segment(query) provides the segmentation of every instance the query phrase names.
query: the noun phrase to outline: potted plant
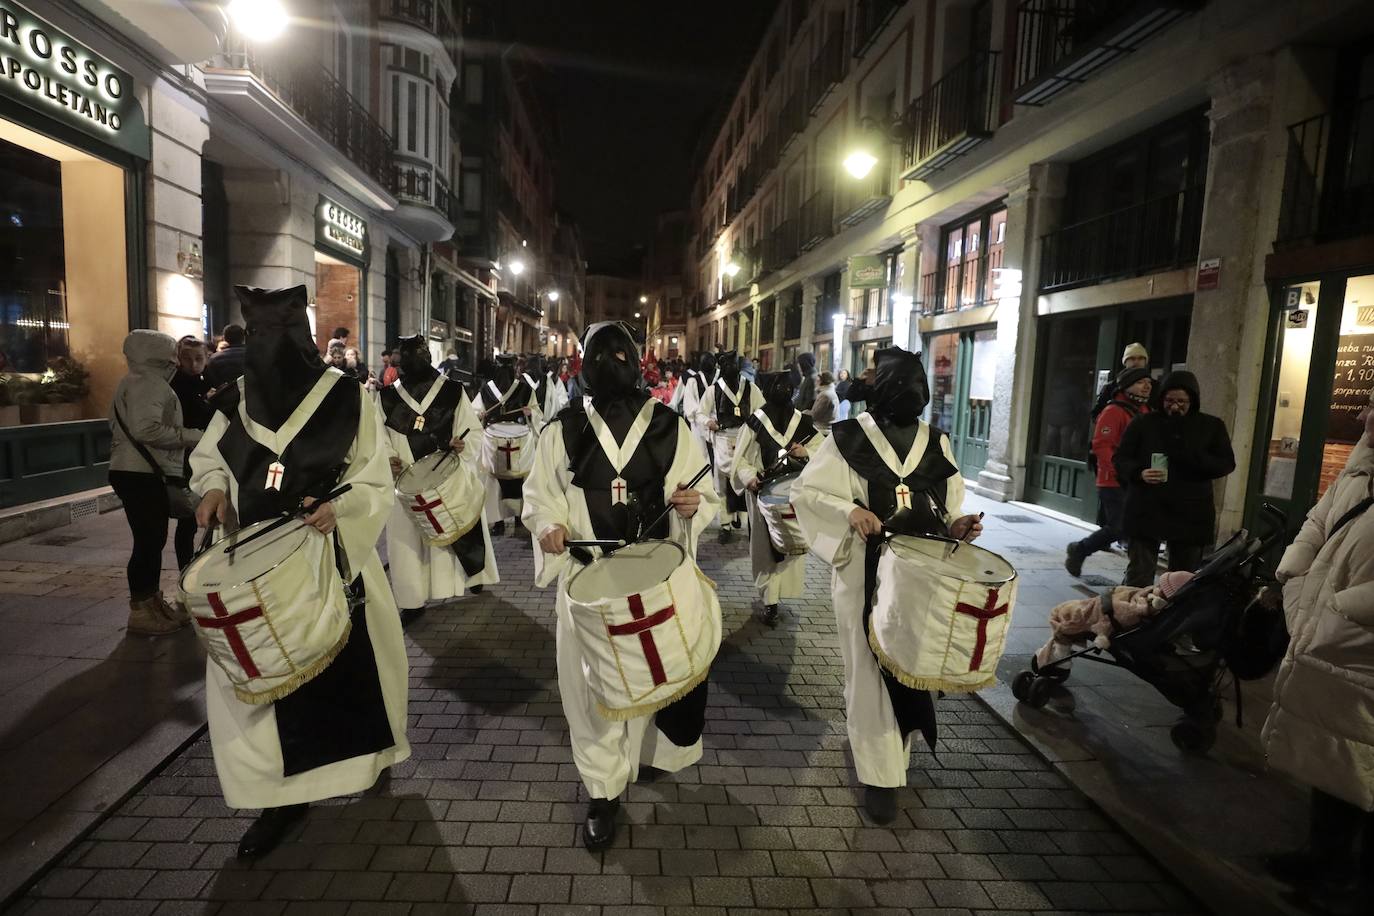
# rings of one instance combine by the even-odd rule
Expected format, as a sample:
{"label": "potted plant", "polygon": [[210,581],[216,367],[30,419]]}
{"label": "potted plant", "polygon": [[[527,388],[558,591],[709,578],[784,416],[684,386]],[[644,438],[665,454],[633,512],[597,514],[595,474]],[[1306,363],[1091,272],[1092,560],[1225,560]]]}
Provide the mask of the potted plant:
{"label": "potted plant", "polygon": [[36,382],[30,381],[25,387],[18,399],[21,406],[21,417],[24,423],[43,423],[66,422],[80,419],[82,414],[82,401],[89,390],[89,374],[80,362],[69,357],[57,357],[50,360],[47,369]]}
{"label": "potted plant", "polygon": [[12,376],[0,375],[0,427],[17,426],[21,422],[20,415],[20,409],[14,398],[14,380]]}

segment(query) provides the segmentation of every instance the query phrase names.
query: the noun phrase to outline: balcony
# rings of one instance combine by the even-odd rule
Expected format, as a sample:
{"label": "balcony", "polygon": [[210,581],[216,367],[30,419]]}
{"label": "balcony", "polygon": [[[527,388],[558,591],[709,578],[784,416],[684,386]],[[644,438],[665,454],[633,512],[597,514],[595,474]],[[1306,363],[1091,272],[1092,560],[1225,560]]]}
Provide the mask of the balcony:
{"label": "balcony", "polygon": [[743,272],[752,281],[756,281],[764,274],[763,263],[763,242],[759,241],[750,246],[742,252],[743,263],[745,268]]}
{"label": "balcony", "polygon": [[762,258],[764,274],[780,270],[796,259],[800,249],[798,233],[799,225],[797,218],[791,216],[778,225],[764,241]]}
{"label": "balcony", "polygon": [[452,237],[457,219],[451,194],[442,176],[430,164],[407,161],[398,163],[395,167],[394,192],[398,202],[396,220],[420,242],[432,242],[445,241]]}
{"label": "balcony", "polygon": [[843,29],[835,29],[824,42],[819,53],[811,64],[807,87],[807,109],[814,113],[844,78],[846,71],[846,56],[844,52]]}
{"label": "balcony", "polygon": [[1095,73],[1143,45],[1147,40],[1201,6],[1201,0],[1022,0],[1017,13],[1017,52],[1013,99],[1018,104],[1043,105],[1057,95],[1087,80]]}
{"label": "balcony", "polygon": [[876,165],[871,173],[864,179],[850,179],[845,186],[845,202],[841,205],[843,214],[838,221],[845,227],[856,225],[883,209],[890,203],[892,196],[889,163],[884,161]]}
{"label": "balcony", "polygon": [[834,227],[834,187],[825,187],[818,191],[802,205],[800,214],[799,250],[804,251],[809,250],[833,235]]}
{"label": "balcony", "polygon": [[389,134],[326,68],[306,58],[285,53],[280,56],[262,52],[235,36],[225,54],[205,70],[206,91],[233,113],[368,205],[389,211],[396,203],[391,193],[394,177],[393,142]]}
{"label": "balcony", "polygon": [[777,134],[779,155],[783,154],[789,146],[805,129],[808,118],[806,103],[805,85],[797,85],[780,111]]}
{"label": "balcony", "polygon": [[1047,292],[1087,285],[1195,264],[1197,259],[1203,204],[1203,187],[1198,186],[1065,226],[1041,238],[1040,291]]}
{"label": "balcony", "polygon": [[1279,225],[1275,247],[1286,247],[1296,243],[1345,238],[1374,232],[1374,95],[1342,108],[1303,121],[1288,127],[1288,150]]}
{"label": "balcony", "polygon": [[921,316],[926,317],[942,314],[951,309],[946,309],[946,301],[942,280],[945,271],[938,270],[922,275],[920,280],[919,289],[920,293],[919,300],[916,305],[916,310]]}
{"label": "balcony", "polygon": [[457,31],[449,13],[447,4],[433,0],[385,0],[380,18],[414,27],[428,37],[437,38],[444,46],[444,53],[457,41]]}
{"label": "balcony", "polygon": [[904,144],[905,180],[923,180],[991,137],[997,125],[998,51],[982,51],[968,57],[948,72],[925,93],[911,103],[906,118],[908,132]]}
{"label": "balcony", "polygon": [[853,57],[860,58],[870,50],[885,26],[895,15],[903,4],[902,0],[859,0],[855,12],[855,26],[853,46]]}

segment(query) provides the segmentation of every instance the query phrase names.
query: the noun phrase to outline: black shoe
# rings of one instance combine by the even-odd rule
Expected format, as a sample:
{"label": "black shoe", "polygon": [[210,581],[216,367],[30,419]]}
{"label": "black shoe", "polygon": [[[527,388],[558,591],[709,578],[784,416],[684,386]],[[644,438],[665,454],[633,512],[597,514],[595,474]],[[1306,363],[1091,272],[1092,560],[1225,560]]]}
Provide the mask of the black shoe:
{"label": "black shoe", "polygon": [[619,799],[602,799],[592,798],[584,825],[583,845],[590,850],[602,849],[610,845],[614,840],[617,826],[616,820],[620,805]]}
{"label": "black shoe", "polygon": [[483,593],[484,587],[483,585],[477,585],[470,587],[469,591],[475,595],[479,595]]}
{"label": "black shoe", "polygon": [[278,845],[290,828],[305,817],[308,806],[303,804],[265,809],[246,831],[237,848],[237,857],[245,859],[257,859],[270,852]]}
{"label": "black shoe", "polygon": [[504,535],[506,528],[506,524],[504,520],[503,521],[499,521],[492,526],[491,531],[492,535],[498,537]]}
{"label": "black shoe", "polygon": [[731,524],[734,529],[738,530],[742,528],[742,523],[739,517],[735,516],[732,520]]}
{"label": "black shoe", "polygon": [[765,606],[762,619],[765,624],[771,627],[776,626],[780,618],[780,609],[778,604],[770,604]]}
{"label": "black shoe", "polygon": [[1069,574],[1075,577],[1081,577],[1083,564],[1086,557],[1079,543],[1075,542],[1068,545],[1064,565]]}
{"label": "black shoe", "polygon": [[424,615],[425,611],[424,607],[402,609],[400,612],[400,621],[404,629]]}
{"label": "black shoe", "polygon": [[897,800],[895,788],[883,787],[865,786],[864,807],[872,821],[880,825],[886,825],[892,823],[897,817]]}
{"label": "black shoe", "polygon": [[727,525],[722,524],[718,536],[718,540],[721,545],[731,544],[733,533]]}
{"label": "black shoe", "polygon": [[636,783],[653,783],[666,776],[669,775],[667,771],[648,765],[641,764],[638,769]]}

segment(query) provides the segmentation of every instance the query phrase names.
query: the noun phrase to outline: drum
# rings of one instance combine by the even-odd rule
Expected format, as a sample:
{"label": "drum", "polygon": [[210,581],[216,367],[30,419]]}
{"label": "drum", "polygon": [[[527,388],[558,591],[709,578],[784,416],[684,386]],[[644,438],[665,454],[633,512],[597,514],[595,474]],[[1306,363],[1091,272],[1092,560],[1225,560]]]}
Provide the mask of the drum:
{"label": "drum", "polygon": [[774,550],[786,556],[800,556],[808,552],[808,546],[791,503],[792,490],[799,477],[800,473],[791,473],[773,479],[765,483],[760,489],[757,496],[758,510],[763,519]]}
{"label": "drum", "polygon": [[493,423],[485,429],[482,458],[484,468],[493,476],[500,479],[524,479],[533,467],[535,442],[528,425],[516,423]]}
{"label": "drum", "polygon": [[436,452],[414,463],[399,476],[395,486],[396,495],[426,542],[437,547],[452,544],[469,532],[480,519],[485,498],[484,488],[478,477],[455,452]]}
{"label": "drum", "polygon": [[289,694],[324,670],[344,646],[350,633],[349,607],[335,561],[333,540],[297,518],[230,554],[230,547],[277,521],[273,519],[253,524],[217,542],[188,565],[180,578],[180,594],[210,659],[226,674],[239,700],[254,705],[268,704]]}
{"label": "drum", "polygon": [[670,541],[650,540],[632,544],[577,570],[567,580],[566,589],[572,622],[582,648],[584,670],[601,716],[611,720],[625,720],[651,714],[686,695],[706,678],[721,641],[721,612],[714,584],[704,576],[682,545]]}
{"label": "drum", "polygon": [[735,449],[741,427],[736,426],[717,430],[711,433],[714,454],[715,468],[719,473],[728,474],[732,466]]}
{"label": "drum", "polygon": [[869,628],[869,643],[882,666],[908,687],[951,692],[972,692],[993,683],[1009,628],[1017,590],[1017,572],[1002,556],[971,544],[930,537],[894,536],[883,547],[878,561],[877,582]]}

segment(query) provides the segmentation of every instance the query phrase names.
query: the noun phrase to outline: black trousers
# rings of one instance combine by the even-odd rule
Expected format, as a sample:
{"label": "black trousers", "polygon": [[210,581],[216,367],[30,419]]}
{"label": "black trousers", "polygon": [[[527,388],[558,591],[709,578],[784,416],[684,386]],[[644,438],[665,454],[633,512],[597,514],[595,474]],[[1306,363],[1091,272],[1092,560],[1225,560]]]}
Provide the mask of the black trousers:
{"label": "black trousers", "polygon": [[1084,557],[1108,548],[1122,537],[1121,523],[1125,502],[1125,490],[1120,487],[1098,487],[1097,491],[1102,518],[1102,526],[1078,543]]}
{"label": "black trousers", "polygon": [[[1366,870],[1374,868],[1374,814],[1318,789],[1313,789],[1311,800],[1309,851],[1320,854],[1335,868],[1359,864]],[[1360,846],[1362,837],[1364,841],[1363,851]]]}
{"label": "black trousers", "polygon": [[[122,503],[124,513],[133,537],[133,546],[126,570],[130,595],[134,598],[144,598],[157,592],[160,587],[162,552],[167,541],[169,516],[168,502],[164,484],[152,473],[111,470],[109,474],[109,482]],[[177,520],[175,544],[179,565],[183,567],[189,562],[193,553],[196,528],[194,519]]]}
{"label": "black trousers", "polygon": [[[1128,566],[1124,585],[1136,587],[1145,587],[1154,583],[1160,546],[1159,542],[1131,536],[1128,543]],[[1207,548],[1201,544],[1185,543],[1169,540],[1166,544],[1168,552],[1168,571],[1196,571]]]}

